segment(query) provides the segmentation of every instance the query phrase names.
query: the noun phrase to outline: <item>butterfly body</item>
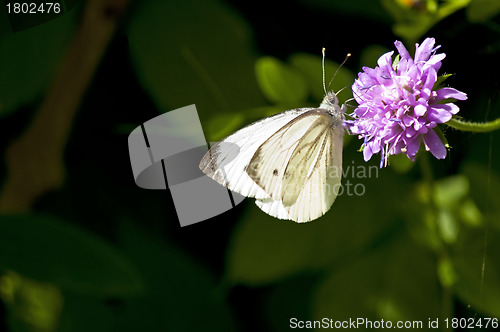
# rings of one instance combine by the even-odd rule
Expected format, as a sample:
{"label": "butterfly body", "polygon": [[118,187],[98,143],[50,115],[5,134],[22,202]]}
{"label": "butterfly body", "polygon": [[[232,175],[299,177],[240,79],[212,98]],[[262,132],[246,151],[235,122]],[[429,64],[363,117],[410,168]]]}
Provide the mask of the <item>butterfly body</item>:
{"label": "butterfly body", "polygon": [[319,108],[299,108],[280,113],[250,124],[224,139],[209,150],[200,163],[200,169],[215,181],[244,196],[255,197],[257,206],[267,213],[280,219],[286,219],[298,222],[306,222],[322,216],[332,206],[340,187],[342,161],[343,121],[344,106],[340,107],[335,92],[328,92]]}

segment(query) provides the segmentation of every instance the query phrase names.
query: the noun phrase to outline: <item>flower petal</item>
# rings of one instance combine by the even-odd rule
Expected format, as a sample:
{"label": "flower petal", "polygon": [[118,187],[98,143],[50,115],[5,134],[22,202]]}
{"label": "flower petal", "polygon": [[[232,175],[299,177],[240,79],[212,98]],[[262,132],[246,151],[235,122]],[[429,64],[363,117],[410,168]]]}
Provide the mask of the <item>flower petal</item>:
{"label": "flower petal", "polygon": [[414,110],[415,116],[424,116],[427,111],[427,107],[425,105],[419,104],[414,107]]}
{"label": "flower petal", "polygon": [[406,155],[413,161],[420,147],[421,142],[421,138],[418,136],[415,138],[407,141],[407,148]]}
{"label": "flower petal", "polygon": [[363,155],[365,162],[366,162],[370,160],[373,154],[372,150],[371,149],[370,144],[369,146],[368,144],[364,146],[363,151]]}
{"label": "flower petal", "polygon": [[411,56],[401,41],[395,41],[395,46],[401,56],[401,58],[406,59],[411,59]]}
{"label": "flower petal", "polygon": [[430,122],[431,121],[438,123],[444,123],[450,120],[452,116],[453,115],[458,113],[459,109],[455,104],[449,103],[448,104],[444,104],[440,105],[440,104],[433,105],[429,108],[429,112],[427,118]]}
{"label": "flower petal", "polygon": [[464,93],[453,88],[445,87],[447,88],[442,88],[438,90],[436,90],[436,99],[440,100],[443,99],[453,98],[459,100],[466,100],[468,96]]}
{"label": "flower petal", "polygon": [[430,96],[430,92],[432,89],[434,85],[437,80],[437,73],[435,69],[433,68],[429,68],[427,72],[427,76],[425,81],[423,85],[423,88],[428,90],[426,98],[428,99]]}
{"label": "flower petal", "polygon": [[426,150],[430,151],[437,159],[444,159],[446,156],[447,152],[445,147],[438,135],[436,134],[434,130],[430,130],[423,138],[426,148]]}
{"label": "flower petal", "polygon": [[446,57],[446,54],[445,53],[442,53],[431,56],[431,57],[426,63],[423,68],[423,70],[430,66],[431,67],[436,71],[440,69],[441,65],[441,61]]}
{"label": "flower petal", "polygon": [[415,119],[409,116],[405,115],[402,117],[402,121],[405,126],[409,126],[413,124],[414,120]]}
{"label": "flower petal", "polygon": [[420,134],[428,134],[426,133],[430,130],[429,129],[427,125],[424,125],[420,126],[418,130],[416,131]]}
{"label": "flower petal", "polygon": [[407,137],[409,138],[415,135],[416,131],[412,125],[411,127],[407,127],[405,131],[406,138]]}
{"label": "flower petal", "polygon": [[387,67],[392,67],[392,59],[391,59],[394,52],[395,51],[390,51],[379,57],[379,58],[377,61],[378,66],[383,69],[387,69]]}
{"label": "flower petal", "polygon": [[421,45],[416,44],[416,48],[415,55],[414,59],[415,63],[422,62],[429,60],[430,56],[433,51],[433,48],[435,43],[435,39],[433,38],[426,38],[422,43]]}

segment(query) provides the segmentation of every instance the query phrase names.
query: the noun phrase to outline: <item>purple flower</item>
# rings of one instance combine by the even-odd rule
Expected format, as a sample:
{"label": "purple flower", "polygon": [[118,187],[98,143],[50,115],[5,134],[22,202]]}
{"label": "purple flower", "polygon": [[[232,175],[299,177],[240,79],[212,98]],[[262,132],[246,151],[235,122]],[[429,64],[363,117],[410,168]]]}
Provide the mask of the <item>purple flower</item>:
{"label": "purple flower", "polygon": [[434,47],[435,42],[434,38],[426,38],[421,45],[416,44],[416,50],[414,60],[400,41],[396,41],[395,45],[400,55],[399,61],[393,65],[392,59],[393,51],[384,54],[378,60],[378,66],[374,68],[363,67],[352,87],[354,97],[359,105],[351,115],[354,119],[346,123],[351,132],[364,139],[363,150],[364,160],[368,161],[373,155],[381,152],[381,162],[380,167],[386,166],[389,155],[404,153],[413,161],[423,141],[426,150],[431,152],[436,158],[441,159],[446,158],[447,150],[434,129],[438,123],[444,123],[450,120],[452,116],[458,112],[459,108],[454,104],[445,100],[451,98],[459,100],[467,99],[466,94],[455,89],[447,87],[434,90],[438,71],[446,55],[443,53],[435,54],[439,46]]}

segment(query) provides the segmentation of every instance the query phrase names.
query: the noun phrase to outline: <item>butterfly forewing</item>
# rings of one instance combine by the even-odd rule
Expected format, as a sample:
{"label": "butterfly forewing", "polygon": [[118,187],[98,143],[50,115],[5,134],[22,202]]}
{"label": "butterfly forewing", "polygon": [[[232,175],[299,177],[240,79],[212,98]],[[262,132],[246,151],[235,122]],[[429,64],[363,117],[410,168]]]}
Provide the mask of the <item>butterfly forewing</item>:
{"label": "butterfly forewing", "polygon": [[312,109],[310,108],[303,108],[286,111],[253,123],[239,130],[213,146],[202,159],[199,166],[204,173],[219,183],[227,187],[231,190],[245,196],[263,199],[270,196],[256,183],[251,179],[246,171],[254,154],[259,147],[286,124],[291,122],[298,117]]}
{"label": "butterfly forewing", "polygon": [[275,200],[281,200],[283,180],[289,161],[296,147],[309,129],[313,127],[315,123],[322,115],[315,112],[311,111],[303,114],[285,125],[261,145],[256,151],[247,168],[247,173],[254,182],[256,183]]}

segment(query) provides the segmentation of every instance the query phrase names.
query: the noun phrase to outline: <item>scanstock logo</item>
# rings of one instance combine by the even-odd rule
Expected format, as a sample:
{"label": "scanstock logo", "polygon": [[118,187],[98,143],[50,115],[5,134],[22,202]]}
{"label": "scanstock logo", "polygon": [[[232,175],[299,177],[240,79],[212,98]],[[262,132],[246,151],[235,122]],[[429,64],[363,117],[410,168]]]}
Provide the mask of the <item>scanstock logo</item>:
{"label": "scanstock logo", "polygon": [[134,178],[137,185],[143,189],[162,190],[168,189],[171,193],[181,227],[196,223],[224,213],[243,201],[244,197],[227,189],[205,175],[199,168],[199,163],[208,150],[208,145],[206,141],[195,105],[193,104],[158,116],[146,122],[132,131],[128,138],[129,153]]}

